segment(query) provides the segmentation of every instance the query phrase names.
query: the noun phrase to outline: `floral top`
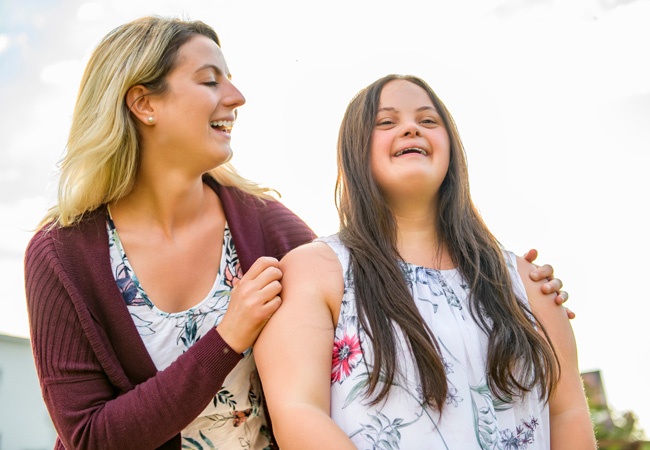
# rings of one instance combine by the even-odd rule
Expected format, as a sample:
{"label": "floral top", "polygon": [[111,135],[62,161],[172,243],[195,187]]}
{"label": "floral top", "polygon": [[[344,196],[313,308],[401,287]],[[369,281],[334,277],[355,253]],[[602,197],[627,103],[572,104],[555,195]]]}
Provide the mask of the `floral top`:
{"label": "floral top", "polygon": [[[164,370],[208,331],[219,324],[227,309],[232,289],[243,275],[229,229],[225,228],[220,268],[210,293],[195,306],[185,311],[170,313],[159,310],[147,295],[130,265],[110,215],[107,220],[111,261],[114,276],[131,316],[148,351],[158,370]],[[181,432],[183,448],[194,449],[241,449],[260,450],[270,448],[270,438],[261,404],[261,387],[252,354],[250,350],[227,376],[220,390],[199,416]]]}
{"label": "floral top", "polygon": [[[370,406],[364,395],[364,387],[372,368],[372,349],[358,323],[353,283],[348,269],[349,253],[336,235],[320,239],[335,251],[344,269],[344,294],[335,334],[331,378],[331,417],[348,434],[358,449],[402,449],[407,450],[430,449],[501,449],[505,450],[528,449],[548,449],[550,445],[548,410],[544,402],[539,400],[539,392],[533,392],[515,403],[504,403],[492,394],[486,381],[487,336],[472,318],[468,310],[468,288],[457,270],[436,270],[401,262],[401,266],[421,315],[433,332],[439,344],[448,380],[447,400],[441,417],[431,408],[424,406],[414,361],[402,336],[398,341],[398,364],[400,376],[396,376],[388,397],[378,405]],[[514,287],[518,297],[526,299],[524,286],[517,272],[515,255],[505,252]]]}

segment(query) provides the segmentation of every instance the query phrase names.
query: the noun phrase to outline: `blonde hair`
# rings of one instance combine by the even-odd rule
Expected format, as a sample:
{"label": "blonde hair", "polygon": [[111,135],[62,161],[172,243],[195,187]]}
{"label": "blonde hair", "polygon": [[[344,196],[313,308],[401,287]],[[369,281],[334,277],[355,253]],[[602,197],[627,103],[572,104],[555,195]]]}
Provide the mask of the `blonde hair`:
{"label": "blonde hair", "polygon": [[[167,90],[166,77],[176,64],[179,48],[195,35],[203,35],[220,45],[216,32],[203,22],[151,16],[141,18],[117,27],[105,36],[91,55],[82,78],[75,106],[65,154],[60,164],[60,176],[58,192],[58,204],[49,209],[39,226],[67,226],[75,224],[86,214],[105,204],[119,199],[130,193],[135,184],[139,158],[139,144],[137,126],[125,99],[130,88],[142,84],[154,93],[161,94]],[[271,190],[242,177],[231,164],[227,163],[207,172],[223,186],[233,186],[260,198],[271,198]]]}

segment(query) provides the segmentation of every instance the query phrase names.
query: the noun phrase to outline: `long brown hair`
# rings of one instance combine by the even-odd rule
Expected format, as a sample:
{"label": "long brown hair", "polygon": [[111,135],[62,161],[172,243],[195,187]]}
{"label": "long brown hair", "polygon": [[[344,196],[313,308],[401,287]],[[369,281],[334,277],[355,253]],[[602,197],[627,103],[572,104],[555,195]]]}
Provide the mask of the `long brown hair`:
{"label": "long brown hair", "polygon": [[446,107],[426,82],[414,76],[387,75],[361,90],[348,105],[339,133],[338,146],[338,174],[336,186],[336,198],[340,221],[340,238],[350,251],[350,263],[360,324],[370,341],[374,355],[367,393],[374,405],[385,398],[396,374],[396,333],[402,333],[415,359],[425,402],[441,411],[447,395],[447,380],[438,345],[432,332],[421,317],[399,265],[401,259],[396,246],[396,222],[373,178],[370,167],[370,145],[382,88],[390,81],[399,79],[408,81],[424,89],[444,122],[450,141],[450,162],[448,172],[439,192],[440,205],[436,225],[441,245],[446,245],[453,261],[470,288],[469,300],[472,316],[489,337],[487,361],[488,383],[493,393],[502,400],[509,401],[540,386],[542,398],[548,399],[558,379],[559,367],[554,349],[537,331],[536,326],[548,337],[525,303],[515,296],[501,246],[486,226],[471,199],[466,155],[455,122]]}

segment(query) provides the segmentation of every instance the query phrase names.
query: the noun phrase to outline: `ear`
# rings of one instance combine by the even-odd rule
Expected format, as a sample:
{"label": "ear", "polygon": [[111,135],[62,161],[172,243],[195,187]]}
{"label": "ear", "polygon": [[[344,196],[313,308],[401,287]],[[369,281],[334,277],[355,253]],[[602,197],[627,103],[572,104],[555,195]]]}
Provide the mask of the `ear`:
{"label": "ear", "polygon": [[145,125],[153,125],[155,122],[155,111],[150,101],[149,97],[150,91],[144,85],[136,85],[129,89],[126,95],[126,102],[131,112],[135,118]]}

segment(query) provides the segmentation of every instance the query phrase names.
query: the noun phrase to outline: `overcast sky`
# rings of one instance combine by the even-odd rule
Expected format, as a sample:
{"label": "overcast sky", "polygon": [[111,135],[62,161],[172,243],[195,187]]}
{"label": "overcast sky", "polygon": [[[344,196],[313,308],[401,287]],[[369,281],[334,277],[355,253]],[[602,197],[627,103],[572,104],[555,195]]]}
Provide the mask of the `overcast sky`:
{"label": "overcast sky", "polygon": [[650,189],[650,65],[648,58],[650,0],[527,0],[275,1],[148,1],[0,0],[0,275],[0,333],[28,336],[21,260],[32,230],[54,198],[57,162],[63,153],[81,70],[100,37],[119,24],[145,14],[178,15],[207,22],[216,29],[235,82],[248,100],[233,131],[234,163],[245,176],[280,190],[284,202],[322,235],[336,232],[337,218],[333,203],[336,134],[347,102],[360,88],[386,73],[412,73],[427,79],[455,116],[468,154],[473,197],[489,226],[506,247],[520,254],[532,247],[540,249],[539,262],[551,262],[571,295],[569,305],[579,316],[572,322],[578,340],[581,370],[602,370],[610,406],[619,411],[634,410],[650,435],[650,404],[645,393],[650,365],[647,325],[650,308],[650,294],[642,281],[648,276],[645,262],[650,251],[648,201]]}

